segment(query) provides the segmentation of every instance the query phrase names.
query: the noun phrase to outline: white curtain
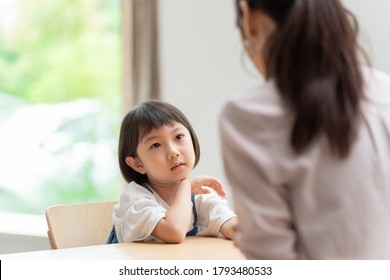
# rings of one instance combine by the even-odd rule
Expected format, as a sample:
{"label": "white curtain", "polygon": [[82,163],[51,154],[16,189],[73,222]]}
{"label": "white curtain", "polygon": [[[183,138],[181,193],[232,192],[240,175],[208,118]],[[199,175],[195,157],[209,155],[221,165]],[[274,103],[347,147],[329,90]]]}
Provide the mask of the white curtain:
{"label": "white curtain", "polygon": [[143,101],[150,99],[160,99],[159,64],[158,25],[158,9],[157,0],[122,0],[122,19],[123,41],[123,65],[124,69],[123,90],[123,109],[125,113],[132,107]]}

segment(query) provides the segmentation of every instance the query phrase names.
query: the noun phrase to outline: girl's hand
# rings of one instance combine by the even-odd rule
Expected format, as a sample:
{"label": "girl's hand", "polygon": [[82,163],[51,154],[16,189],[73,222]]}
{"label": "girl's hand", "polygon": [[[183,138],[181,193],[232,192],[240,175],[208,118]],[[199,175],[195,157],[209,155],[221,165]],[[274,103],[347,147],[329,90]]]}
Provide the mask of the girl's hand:
{"label": "girl's hand", "polygon": [[189,177],[183,180],[184,181],[188,181],[191,185],[191,190],[192,194],[205,194],[210,193],[212,188],[219,196],[226,197],[226,193],[220,181],[217,179],[213,177],[203,175],[201,176],[197,176]]}

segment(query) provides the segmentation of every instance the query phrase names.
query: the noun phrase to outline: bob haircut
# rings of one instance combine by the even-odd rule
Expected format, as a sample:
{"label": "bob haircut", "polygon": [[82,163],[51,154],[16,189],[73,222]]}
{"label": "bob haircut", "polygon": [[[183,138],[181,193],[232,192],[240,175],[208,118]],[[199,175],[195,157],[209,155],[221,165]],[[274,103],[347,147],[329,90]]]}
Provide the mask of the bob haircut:
{"label": "bob haircut", "polygon": [[120,169],[123,176],[127,182],[135,181],[136,183],[140,184],[148,180],[147,175],[139,173],[126,164],[125,159],[130,156],[133,157],[137,157],[137,147],[142,138],[154,129],[158,129],[165,125],[172,125],[176,122],[182,124],[190,133],[195,154],[195,167],[200,160],[200,146],[195,132],[190,123],[183,113],[176,107],[168,103],[161,101],[151,101],[143,102],[143,103],[133,108],[124,118],[120,130],[118,150],[118,157]]}

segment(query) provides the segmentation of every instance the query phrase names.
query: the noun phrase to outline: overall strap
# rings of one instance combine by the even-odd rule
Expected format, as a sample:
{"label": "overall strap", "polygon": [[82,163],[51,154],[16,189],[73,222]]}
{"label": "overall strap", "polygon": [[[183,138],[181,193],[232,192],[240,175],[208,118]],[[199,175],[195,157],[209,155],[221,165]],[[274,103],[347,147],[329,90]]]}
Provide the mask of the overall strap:
{"label": "overall strap", "polygon": [[112,229],[106,242],[106,244],[111,244],[118,243],[118,240],[116,235],[115,226],[113,225]]}
{"label": "overall strap", "polygon": [[194,220],[193,225],[193,229],[191,231],[187,232],[186,236],[195,236],[198,232],[198,228],[197,224],[198,220],[197,211],[195,205],[195,195],[192,194],[191,196],[191,200],[193,205],[192,209],[193,211]]}

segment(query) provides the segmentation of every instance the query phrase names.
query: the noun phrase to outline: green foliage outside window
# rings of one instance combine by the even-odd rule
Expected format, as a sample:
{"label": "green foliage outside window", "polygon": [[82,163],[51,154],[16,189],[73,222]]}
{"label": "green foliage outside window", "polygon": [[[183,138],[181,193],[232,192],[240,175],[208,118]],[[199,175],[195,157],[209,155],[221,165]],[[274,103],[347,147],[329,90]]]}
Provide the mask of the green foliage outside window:
{"label": "green foliage outside window", "polygon": [[[119,1],[109,0],[0,0],[0,135],[0,143],[3,153],[14,151],[8,158],[0,157],[0,210],[36,213],[43,213],[48,205],[60,203],[72,203],[115,199],[122,183],[116,163],[117,138],[120,121],[121,64]],[[29,152],[28,147],[33,138],[37,143],[34,152]],[[6,176],[16,172],[14,186]],[[7,137],[13,133],[20,136],[6,142]],[[26,144],[15,145],[22,137]],[[22,119],[20,123],[14,122],[17,117]],[[36,175],[30,170],[36,170]]]}

